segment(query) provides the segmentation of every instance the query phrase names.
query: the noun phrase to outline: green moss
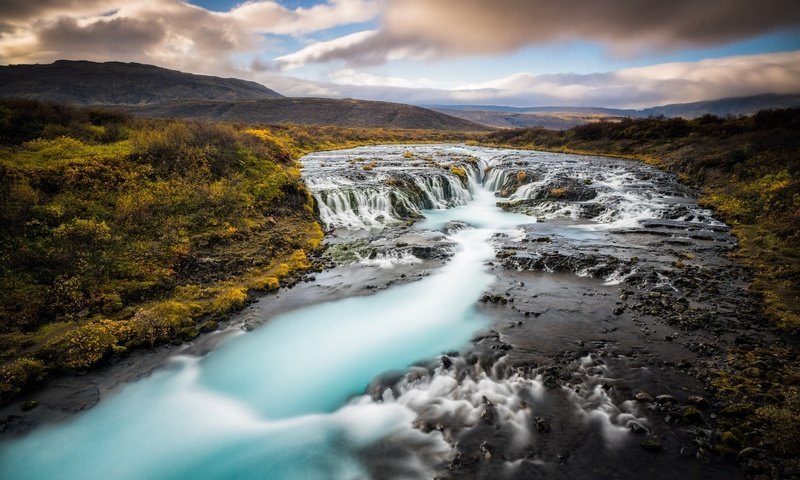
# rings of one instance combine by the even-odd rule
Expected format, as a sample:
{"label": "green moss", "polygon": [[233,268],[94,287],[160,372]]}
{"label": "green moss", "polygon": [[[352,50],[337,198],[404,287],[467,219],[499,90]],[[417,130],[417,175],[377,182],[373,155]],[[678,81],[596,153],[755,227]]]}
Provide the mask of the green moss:
{"label": "green moss", "polygon": [[741,447],[741,442],[739,438],[735,434],[730,431],[726,431],[722,433],[722,434],[720,439],[721,443],[729,447],[733,448],[737,448],[737,449]]}

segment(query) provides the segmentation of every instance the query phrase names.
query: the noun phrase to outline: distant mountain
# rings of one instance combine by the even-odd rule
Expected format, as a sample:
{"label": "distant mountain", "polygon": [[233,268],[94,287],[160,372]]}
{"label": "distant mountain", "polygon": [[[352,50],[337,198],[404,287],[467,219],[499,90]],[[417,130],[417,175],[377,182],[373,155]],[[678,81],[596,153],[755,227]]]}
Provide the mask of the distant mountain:
{"label": "distant mountain", "polygon": [[487,130],[486,126],[424,108],[403,104],[362,100],[295,97],[234,102],[206,101],[178,101],[138,106],[122,107],[125,111],[137,115],[149,117],[200,119],[231,122],[270,124],[334,125],[345,127],[370,127],[467,131]]}
{"label": "distant mountain", "polygon": [[258,83],[244,80],[191,74],[149,65],[135,63],[74,61],[60,60],[50,64],[0,66],[0,97],[19,97],[61,103],[84,105],[142,105],[178,100],[215,100],[226,101],[249,100],[284,97],[278,93]]}
{"label": "distant mountain", "polygon": [[487,111],[509,113],[542,113],[565,112],[571,113],[594,114],[625,116],[635,114],[638,110],[628,109],[620,109],[597,107],[552,106],[526,107],[515,107],[496,105],[421,105],[421,106],[439,111],[443,110],[464,111]]}
{"label": "distant mountain", "polygon": [[501,128],[523,128],[540,127],[555,130],[569,129],[575,126],[596,121],[605,120],[621,119],[631,115],[617,115],[591,111],[603,109],[572,109],[578,111],[572,111],[567,107],[562,111],[528,111],[521,109],[512,111],[492,110],[476,110],[445,108],[435,108],[437,112],[447,114],[487,126]]}
{"label": "distant mountain", "polygon": [[718,116],[737,115],[748,115],[764,109],[786,108],[800,106],[800,94],[765,94],[755,96],[731,98],[680,104],[672,104],[648,108],[640,110],[593,107],[575,107],[555,106],[533,107],[515,107],[492,105],[485,106],[475,105],[433,105],[428,107],[440,112],[489,126],[505,128],[520,128],[541,127],[551,129],[566,129],[578,125],[601,120],[611,120],[629,117],[642,117],[657,116],[695,118],[709,113]]}
{"label": "distant mountain", "polygon": [[735,115],[749,115],[765,109],[787,108],[800,106],[800,94],[765,94],[753,96],[728,98],[716,100],[667,105],[649,108],[639,111],[639,116],[652,116],[663,115],[669,117],[695,118],[707,114],[711,114],[719,116]]}
{"label": "distant mountain", "polygon": [[201,119],[247,123],[280,124],[288,123],[356,127],[372,127],[472,131],[487,130],[486,126],[416,106],[383,102],[310,98],[287,98],[258,83],[236,79],[197,75],[136,63],[73,61],[60,60],[48,65],[22,65],[0,66],[0,97],[15,97],[70,104],[101,106],[124,110],[136,115],[155,117]]}

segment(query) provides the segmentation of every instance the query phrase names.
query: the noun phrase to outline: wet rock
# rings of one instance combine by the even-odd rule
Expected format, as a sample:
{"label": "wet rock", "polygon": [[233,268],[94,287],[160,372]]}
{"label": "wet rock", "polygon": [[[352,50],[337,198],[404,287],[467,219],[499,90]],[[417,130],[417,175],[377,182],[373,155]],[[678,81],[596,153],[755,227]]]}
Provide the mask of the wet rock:
{"label": "wet rock", "polygon": [[689,423],[704,423],[705,419],[701,411],[696,407],[692,405],[683,408],[682,413],[682,418]]}
{"label": "wet rock", "polygon": [[739,438],[733,433],[729,431],[724,431],[719,440],[725,445],[729,447],[736,448],[741,448],[741,442]]}
{"label": "wet rock", "polygon": [[487,295],[489,294],[481,296],[481,302],[485,303],[504,304],[508,304],[508,299],[501,295]]}
{"label": "wet rock", "polygon": [[490,425],[494,423],[496,419],[496,415],[495,414],[494,409],[491,405],[487,405],[481,410],[480,417],[483,422]]}
{"label": "wet rock", "polygon": [[688,397],[687,402],[698,407],[702,409],[708,408],[710,404],[704,397],[696,395],[691,395],[693,396]]}
{"label": "wet rock", "polygon": [[748,447],[743,449],[737,454],[737,458],[741,459],[754,458],[763,456],[763,450],[753,447]]}
{"label": "wet rock", "polygon": [[534,420],[537,432],[542,433],[542,434],[547,433],[551,431],[551,426],[549,422],[542,417],[536,416]]}
{"label": "wet rock", "polygon": [[637,401],[647,403],[652,403],[656,400],[653,396],[648,393],[644,392],[639,392],[634,397]]}
{"label": "wet rock", "polygon": [[4,421],[0,422],[0,433],[16,433],[23,432],[31,426],[31,423],[20,416],[16,415],[9,415]]}
{"label": "wet rock", "polygon": [[628,427],[631,431],[632,433],[637,434],[645,434],[649,433],[649,430],[645,427],[639,423],[634,421],[631,421],[628,425]]}
{"label": "wet rock", "polygon": [[656,400],[658,404],[662,405],[664,404],[673,403],[677,404],[678,403],[677,399],[673,396],[668,394],[664,394],[656,396],[655,400]]}
{"label": "wet rock", "polygon": [[448,356],[444,355],[442,357],[441,355],[441,360],[443,368],[448,369],[453,365],[452,361]]}
{"label": "wet rock", "polygon": [[652,439],[648,439],[641,442],[640,444],[643,449],[647,451],[654,452],[659,452],[663,450],[663,446],[658,440]]}
{"label": "wet rock", "polygon": [[479,450],[483,453],[487,455],[491,455],[493,449],[489,443],[485,441],[482,441],[480,445]]}
{"label": "wet rock", "polygon": [[700,454],[700,450],[697,446],[691,445],[683,446],[680,450],[679,455],[684,458],[691,458],[696,457]]}

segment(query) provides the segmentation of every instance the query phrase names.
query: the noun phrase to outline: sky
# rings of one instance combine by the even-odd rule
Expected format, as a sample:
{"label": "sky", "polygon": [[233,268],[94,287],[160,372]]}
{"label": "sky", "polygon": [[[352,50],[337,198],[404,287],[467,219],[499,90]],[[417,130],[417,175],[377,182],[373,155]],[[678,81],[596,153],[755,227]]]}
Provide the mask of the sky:
{"label": "sky", "polygon": [[49,63],[59,59],[140,62],[188,72],[254,80],[288,96],[345,97],[419,104],[460,104],[530,106],[560,105],[635,108],[765,93],[800,93],[800,0],[257,0],[244,2],[227,0],[3,0],[0,4],[0,64]]}

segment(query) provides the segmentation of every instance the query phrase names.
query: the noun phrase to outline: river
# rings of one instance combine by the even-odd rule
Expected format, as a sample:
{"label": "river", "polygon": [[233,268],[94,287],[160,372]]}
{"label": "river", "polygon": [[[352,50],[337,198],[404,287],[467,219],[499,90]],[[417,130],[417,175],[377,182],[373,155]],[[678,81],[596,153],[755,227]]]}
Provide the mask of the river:
{"label": "river", "polygon": [[[247,333],[238,328],[207,355],[174,355],[168,365],[66,422],[40,428],[0,445],[0,477],[11,479],[298,479],[428,478],[452,474],[490,478],[597,478],[617,472],[622,460],[635,472],[665,479],[676,472],[708,478],[738,478],[729,469],[692,460],[665,474],[665,460],[637,447],[642,431],[666,441],[671,429],[654,423],[650,408],[613,382],[637,383],[653,388],[654,369],[618,351],[647,344],[640,325],[611,310],[626,283],[672,295],[681,289],[666,266],[675,262],[672,254],[641,238],[655,231],[660,243],[667,237],[676,245],[730,245],[727,228],[694,202],[689,192],[668,175],[641,164],[615,159],[449,145],[396,145],[316,153],[303,158],[303,176],[315,196],[321,218],[331,232],[328,238],[331,272],[373,271],[364,291],[328,301],[314,299],[314,281],[290,294],[294,307],[272,315],[265,296],[261,326]],[[601,328],[623,337],[610,342],[591,341]],[[327,285],[367,283],[345,274]],[[678,388],[679,382],[666,373],[657,388]],[[662,355],[682,355],[667,344]]]}

